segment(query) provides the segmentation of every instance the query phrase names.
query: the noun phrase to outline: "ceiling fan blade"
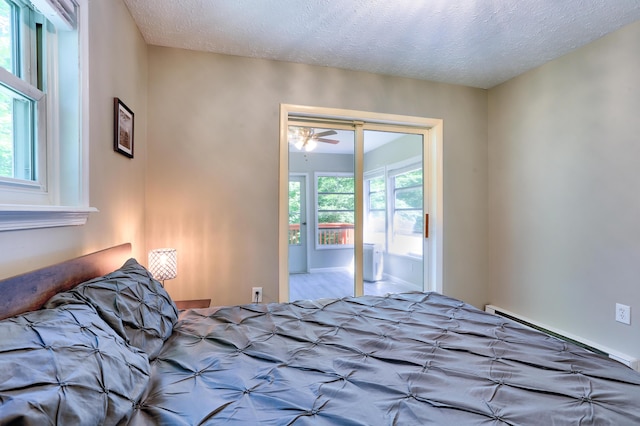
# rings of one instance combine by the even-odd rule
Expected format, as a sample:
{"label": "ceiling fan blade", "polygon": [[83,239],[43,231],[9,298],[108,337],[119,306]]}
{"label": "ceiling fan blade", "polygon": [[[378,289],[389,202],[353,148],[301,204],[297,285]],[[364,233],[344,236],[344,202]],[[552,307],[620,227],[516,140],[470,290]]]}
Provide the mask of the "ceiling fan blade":
{"label": "ceiling fan blade", "polygon": [[340,141],[336,140],[321,138],[317,138],[319,139],[315,139],[319,142],[334,144],[338,144],[339,142]]}
{"label": "ceiling fan blade", "polygon": [[333,130],[329,130],[327,131],[321,132],[319,133],[315,133],[314,136],[321,138],[326,136],[335,135],[337,134],[337,132]]}

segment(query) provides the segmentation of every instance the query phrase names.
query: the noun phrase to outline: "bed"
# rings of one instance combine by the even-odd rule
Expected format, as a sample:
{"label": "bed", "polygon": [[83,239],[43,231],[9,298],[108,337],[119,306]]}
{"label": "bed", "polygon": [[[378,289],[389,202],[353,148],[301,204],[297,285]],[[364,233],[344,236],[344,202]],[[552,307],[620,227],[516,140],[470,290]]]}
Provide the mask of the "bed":
{"label": "bed", "polygon": [[214,307],[179,311],[165,290],[136,259],[127,259],[130,245],[123,245],[0,282],[0,402],[0,424],[198,425],[203,424],[278,425],[640,425],[640,374],[617,362],[503,318],[479,310],[463,302],[435,293],[409,293],[296,302]]}

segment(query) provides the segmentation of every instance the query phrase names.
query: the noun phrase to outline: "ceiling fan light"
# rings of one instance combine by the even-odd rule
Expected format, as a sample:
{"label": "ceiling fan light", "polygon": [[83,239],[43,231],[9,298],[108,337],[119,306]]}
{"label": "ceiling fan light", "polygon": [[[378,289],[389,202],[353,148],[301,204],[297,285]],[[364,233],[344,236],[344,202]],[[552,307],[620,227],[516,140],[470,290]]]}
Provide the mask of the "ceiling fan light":
{"label": "ceiling fan light", "polygon": [[303,141],[302,140],[299,128],[291,126],[289,126],[288,129],[288,142],[291,144],[295,145],[301,141]]}
{"label": "ceiling fan light", "polygon": [[301,150],[304,146],[304,141],[300,139],[298,139],[298,140],[294,142],[294,146],[299,150]]}
{"label": "ceiling fan light", "polygon": [[313,139],[309,139],[305,145],[304,146],[304,147],[307,152],[310,151],[311,151],[316,148],[317,144],[317,142]]}

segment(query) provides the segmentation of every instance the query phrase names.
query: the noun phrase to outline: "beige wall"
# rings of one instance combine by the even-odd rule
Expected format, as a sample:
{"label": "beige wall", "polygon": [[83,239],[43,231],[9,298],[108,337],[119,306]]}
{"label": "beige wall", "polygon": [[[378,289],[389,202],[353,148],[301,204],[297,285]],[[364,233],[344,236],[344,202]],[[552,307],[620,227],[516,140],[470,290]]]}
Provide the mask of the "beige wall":
{"label": "beige wall", "polygon": [[[490,297],[491,303],[631,355],[640,357],[640,193],[640,148],[638,127],[640,106],[640,57],[638,50],[640,23],[636,23],[540,68],[525,74],[489,91],[489,131]],[[632,306],[632,326],[614,322],[614,308],[616,301]]]}
{"label": "beige wall", "polygon": [[285,103],[437,118],[444,119],[444,292],[480,306],[486,302],[487,282],[487,92],[483,90],[327,68],[149,46],[149,152],[146,221],[147,248],[170,246],[178,248],[179,276],[165,284],[175,299],[211,297],[214,304],[249,303],[252,286],[264,286],[264,301],[278,301],[278,196],[279,104]]}
{"label": "beige wall", "polygon": [[[0,232],[0,277],[6,277],[114,245],[129,241],[133,243],[133,254],[137,257],[144,253],[144,212],[146,160],[147,60],[145,43],[121,0],[89,1],[90,56],[90,111],[82,124],[90,127],[90,204],[101,211],[90,215],[87,225],[78,227],[67,227],[22,231]],[[131,160],[113,151],[113,97],[119,97],[135,112],[135,159]]]}

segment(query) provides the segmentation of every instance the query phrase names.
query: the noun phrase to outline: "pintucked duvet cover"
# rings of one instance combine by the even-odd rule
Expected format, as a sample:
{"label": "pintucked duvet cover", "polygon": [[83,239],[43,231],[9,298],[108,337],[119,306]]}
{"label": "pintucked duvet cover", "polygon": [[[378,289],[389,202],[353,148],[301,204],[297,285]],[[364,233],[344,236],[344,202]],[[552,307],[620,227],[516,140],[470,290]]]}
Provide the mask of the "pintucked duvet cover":
{"label": "pintucked duvet cover", "polygon": [[132,424],[197,425],[499,425],[640,425],[640,374],[619,363],[501,317],[491,315],[455,299],[433,293],[408,293],[379,297],[371,296],[280,304],[257,304],[183,311],[156,359],[151,362],[150,383],[136,406],[131,420]]}

